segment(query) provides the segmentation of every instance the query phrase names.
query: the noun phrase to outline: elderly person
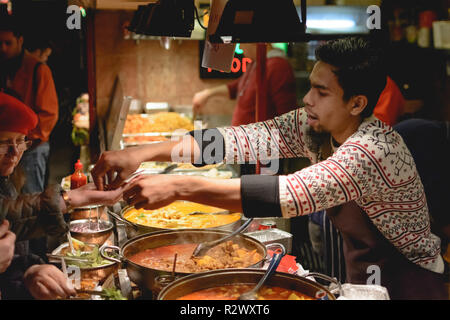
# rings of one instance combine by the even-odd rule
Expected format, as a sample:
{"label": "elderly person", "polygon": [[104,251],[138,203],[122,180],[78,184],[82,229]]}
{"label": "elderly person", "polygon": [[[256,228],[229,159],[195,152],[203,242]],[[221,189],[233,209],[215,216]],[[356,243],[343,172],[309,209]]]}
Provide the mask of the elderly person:
{"label": "elderly person", "polygon": [[49,186],[43,193],[25,194],[18,194],[16,187],[24,180],[12,178],[20,174],[15,170],[25,150],[30,146],[31,142],[27,138],[27,134],[38,124],[38,119],[35,113],[23,103],[11,96],[0,92],[0,223],[0,254],[0,288],[3,298],[19,299],[24,298],[48,299],[63,298],[75,293],[62,272],[54,266],[44,264],[40,258],[34,255],[15,255],[11,262],[10,254],[14,247],[13,237],[19,240],[29,240],[47,235],[62,236],[67,232],[68,228],[64,220],[63,213],[67,212],[70,206],[83,206],[94,203],[113,204],[120,198],[122,190],[105,192],[93,190],[95,186],[88,184],[78,189],[64,192],[59,185]]}

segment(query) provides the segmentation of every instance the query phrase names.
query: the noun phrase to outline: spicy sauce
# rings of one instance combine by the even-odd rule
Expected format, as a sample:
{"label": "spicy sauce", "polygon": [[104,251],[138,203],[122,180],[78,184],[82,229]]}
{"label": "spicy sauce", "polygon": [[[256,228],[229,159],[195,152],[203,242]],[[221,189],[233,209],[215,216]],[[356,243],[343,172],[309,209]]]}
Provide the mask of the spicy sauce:
{"label": "spicy sauce", "polygon": [[70,180],[71,187],[69,188],[72,190],[80,187],[86,184],[87,184],[87,178],[85,174],[83,172],[83,165],[79,159],[75,165],[75,172],[71,175]]}

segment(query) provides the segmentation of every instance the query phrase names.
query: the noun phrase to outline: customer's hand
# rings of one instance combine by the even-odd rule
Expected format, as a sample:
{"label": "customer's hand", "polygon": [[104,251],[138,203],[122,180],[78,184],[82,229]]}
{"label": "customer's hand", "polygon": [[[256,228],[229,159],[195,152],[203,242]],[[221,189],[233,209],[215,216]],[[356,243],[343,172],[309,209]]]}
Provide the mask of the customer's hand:
{"label": "customer's hand", "polygon": [[123,186],[116,189],[115,190],[103,191],[97,189],[94,183],[90,183],[78,188],[68,191],[70,202],[73,207],[81,207],[89,205],[99,204],[106,205],[113,205],[122,199]]}
{"label": "customer's hand", "polygon": [[90,171],[95,184],[99,190],[104,190],[106,186],[106,177],[108,177],[108,188],[113,189],[118,188],[123,182],[127,178],[138,169],[142,161],[139,158],[139,147],[115,151],[107,151],[102,153],[94,168]]}
{"label": "customer's hand", "polygon": [[67,298],[76,294],[76,292],[68,278],[56,267],[48,264],[42,265],[34,265],[27,269],[24,276],[25,285],[33,297],[40,300],[51,300],[61,298]]}
{"label": "customer's hand", "polygon": [[9,230],[9,222],[5,219],[1,225],[0,223],[0,273],[4,273],[11,263],[14,253],[15,243],[16,237],[14,233]]}

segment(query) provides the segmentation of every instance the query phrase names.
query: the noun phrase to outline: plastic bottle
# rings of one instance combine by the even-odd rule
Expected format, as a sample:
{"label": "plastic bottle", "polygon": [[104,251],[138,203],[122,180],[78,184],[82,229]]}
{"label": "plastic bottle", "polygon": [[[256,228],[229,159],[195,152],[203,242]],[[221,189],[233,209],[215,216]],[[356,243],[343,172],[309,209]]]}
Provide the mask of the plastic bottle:
{"label": "plastic bottle", "polygon": [[80,160],[79,158],[77,162],[75,165],[75,172],[72,174],[70,179],[71,183],[71,189],[75,189],[87,184],[87,178],[85,174],[83,172],[83,165]]}

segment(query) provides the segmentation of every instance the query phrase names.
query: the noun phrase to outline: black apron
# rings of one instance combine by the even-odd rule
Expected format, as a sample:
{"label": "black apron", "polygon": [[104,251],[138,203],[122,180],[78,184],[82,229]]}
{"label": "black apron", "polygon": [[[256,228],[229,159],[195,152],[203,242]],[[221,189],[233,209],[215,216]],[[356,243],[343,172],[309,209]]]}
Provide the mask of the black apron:
{"label": "black apron", "polygon": [[353,201],[343,205],[325,210],[333,225],[341,232],[344,244],[344,254],[346,266],[346,282],[354,284],[367,284],[367,279],[371,276],[371,272],[368,273],[368,266],[375,265],[381,269],[380,285],[386,287],[392,300],[431,299],[447,300],[448,296],[443,275],[430,271],[411,262],[386,239],[370,220],[366,213]]}

